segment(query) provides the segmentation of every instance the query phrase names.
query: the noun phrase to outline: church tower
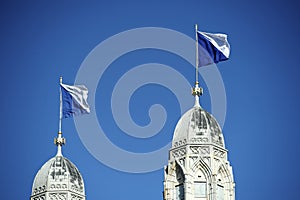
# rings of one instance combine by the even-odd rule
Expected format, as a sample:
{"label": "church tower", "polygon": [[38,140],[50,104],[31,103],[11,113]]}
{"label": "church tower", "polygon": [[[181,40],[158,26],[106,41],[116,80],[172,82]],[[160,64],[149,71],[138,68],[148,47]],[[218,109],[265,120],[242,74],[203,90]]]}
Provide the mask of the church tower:
{"label": "church tower", "polygon": [[[85,189],[83,179],[79,171],[75,165],[69,160],[62,155],[62,147],[65,143],[65,138],[62,137],[61,125],[62,117],[62,94],[60,88],[60,115],[58,137],[54,139],[54,143],[55,143],[57,147],[57,151],[56,155],[45,163],[40,169],[37,173],[34,179],[30,200],[85,200]],[[60,78],[60,83],[62,83],[62,78]]]}
{"label": "church tower", "polygon": [[[199,32],[196,23],[195,27],[196,43],[196,81],[195,88],[193,88],[192,93],[195,98],[195,105],[181,117],[176,126],[173,137],[171,149],[169,151],[169,157],[168,164],[165,168],[164,181],[164,200],[235,200],[235,185],[233,177],[233,172],[227,157],[227,151],[225,148],[224,139],[221,128],[215,118],[201,107],[199,102],[199,98],[202,93],[202,88],[199,87],[198,76],[198,67],[207,65],[221,61],[227,60],[229,56],[230,47],[225,34],[215,34]],[[201,48],[201,54],[199,55],[198,44]]]}
{"label": "church tower", "polygon": [[199,103],[199,97],[202,93],[202,88],[198,88],[198,82],[196,82],[196,86],[193,90],[193,94],[195,97],[195,106],[189,110],[181,117],[176,126],[173,137],[171,149],[169,151],[169,159],[168,164],[165,168],[164,189],[164,200],[235,200],[235,184],[234,182],[232,168],[227,158],[227,151],[225,147],[223,135],[220,127],[215,118],[201,107]]}

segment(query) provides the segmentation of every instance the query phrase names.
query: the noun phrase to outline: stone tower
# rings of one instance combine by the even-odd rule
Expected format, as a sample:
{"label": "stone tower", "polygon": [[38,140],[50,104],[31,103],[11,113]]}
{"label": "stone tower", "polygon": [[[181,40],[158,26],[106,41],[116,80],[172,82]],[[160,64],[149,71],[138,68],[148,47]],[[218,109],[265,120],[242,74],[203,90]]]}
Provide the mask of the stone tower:
{"label": "stone tower", "polygon": [[65,139],[61,137],[61,133],[59,133],[57,138],[55,138],[55,143],[58,147],[56,156],[47,161],[40,169],[36,175],[33,183],[31,196],[29,200],[85,200],[85,192],[84,183],[81,175],[79,171],[75,165],[70,161],[62,155],[61,148],[64,143],[65,143]]}
{"label": "stone tower", "polygon": [[[58,137],[54,139],[54,143],[55,143],[57,147],[57,151],[56,156],[47,161],[40,169],[36,175],[33,183],[31,196],[29,200],[85,200],[85,192],[84,183],[81,175],[79,171],[75,165],[70,161],[62,155],[62,147],[65,143],[65,138],[62,137],[62,131],[63,105],[63,99],[62,90],[60,86],[60,105],[59,126]],[[74,109],[68,107],[68,112],[74,114]],[[68,105],[72,103],[65,98],[64,100]],[[62,77],[60,77],[60,85],[62,85]],[[75,86],[68,86],[73,88],[77,86]]]}
{"label": "stone tower", "polygon": [[235,184],[234,182],[232,168],[227,158],[227,151],[225,147],[223,135],[219,125],[213,116],[202,108],[199,103],[199,97],[202,93],[202,88],[198,88],[198,82],[193,90],[193,94],[195,97],[195,103],[194,107],[187,111],[178,122],[173,135],[172,146],[169,152],[169,159],[168,164],[165,168],[164,189],[164,200],[235,200]]}

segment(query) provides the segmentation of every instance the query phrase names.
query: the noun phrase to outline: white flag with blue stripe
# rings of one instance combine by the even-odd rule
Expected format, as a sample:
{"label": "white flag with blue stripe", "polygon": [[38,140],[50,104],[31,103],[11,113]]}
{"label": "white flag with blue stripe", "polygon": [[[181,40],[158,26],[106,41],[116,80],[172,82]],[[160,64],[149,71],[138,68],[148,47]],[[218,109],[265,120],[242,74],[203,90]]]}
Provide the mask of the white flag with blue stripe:
{"label": "white flag with blue stripe", "polygon": [[205,66],[213,63],[217,63],[221,61],[227,60],[229,58],[230,50],[230,46],[227,40],[227,36],[228,35],[219,33],[217,34],[213,33],[209,33],[197,31],[198,41],[199,47],[199,66]]}
{"label": "white flag with blue stripe", "polygon": [[87,101],[88,93],[88,89],[83,85],[74,85],[72,86],[64,84],[61,83],[62,101],[62,118],[66,118],[78,115],[90,113],[90,109]]}

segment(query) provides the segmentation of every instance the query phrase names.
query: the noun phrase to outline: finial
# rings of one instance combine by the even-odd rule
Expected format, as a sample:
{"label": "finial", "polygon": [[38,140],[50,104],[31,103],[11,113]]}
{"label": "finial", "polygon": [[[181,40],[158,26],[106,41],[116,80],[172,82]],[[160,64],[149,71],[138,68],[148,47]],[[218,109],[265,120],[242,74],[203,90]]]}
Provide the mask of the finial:
{"label": "finial", "polygon": [[195,103],[194,107],[200,107],[199,98],[203,93],[203,88],[199,87],[199,82],[197,82],[196,81],[195,86],[196,87],[192,88],[192,94],[195,98]]}
{"label": "finial", "polygon": [[198,96],[198,97],[202,95],[203,93],[203,88],[199,87],[199,83],[197,81],[194,88],[192,88],[192,95],[194,96]]}
{"label": "finial", "polygon": [[58,137],[54,139],[54,144],[57,145],[57,152],[56,156],[62,156],[62,152],[61,148],[63,144],[64,145],[66,141],[65,138],[61,137],[61,133],[58,133]]}

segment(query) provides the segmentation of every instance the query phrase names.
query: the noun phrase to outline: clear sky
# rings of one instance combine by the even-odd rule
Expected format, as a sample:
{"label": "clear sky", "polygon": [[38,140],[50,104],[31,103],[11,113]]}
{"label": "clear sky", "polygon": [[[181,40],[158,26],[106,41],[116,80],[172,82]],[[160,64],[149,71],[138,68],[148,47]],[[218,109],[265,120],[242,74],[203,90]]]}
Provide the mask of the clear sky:
{"label": "clear sky", "polygon": [[[75,82],[78,71],[89,54],[100,43],[117,34],[130,29],[146,27],[159,27],[177,31],[194,39],[194,23],[198,24],[200,30],[211,32],[222,32],[228,34],[232,50],[230,60],[217,64],[225,87],[227,102],[227,110],[223,132],[235,178],[237,200],[267,200],[297,199],[300,175],[299,164],[299,101],[300,70],[297,59],[300,54],[299,1],[238,0],[216,1],[193,0],[187,1],[172,0],[132,1],[122,0],[102,1],[16,1],[0,1],[1,39],[0,51],[1,63],[0,71],[1,79],[0,89],[2,93],[0,100],[1,106],[1,165],[2,177],[1,199],[29,199],[34,176],[43,163],[55,155],[56,151],[53,141],[58,131],[59,77],[63,76],[65,83],[71,84]],[[146,153],[162,147],[170,142],[177,121],[181,114],[179,106],[180,102],[169,88],[159,85],[157,80],[138,88],[130,97],[128,108],[135,123],[145,127],[150,121],[148,114],[149,107],[154,104],[161,104],[165,109],[167,116],[165,125],[159,133],[149,138],[138,138],[130,136],[120,129],[113,117],[111,106],[113,91],[118,80],[136,66],[149,63],[160,63],[174,69],[193,85],[194,79],[194,70],[188,62],[173,53],[157,49],[148,49],[144,48],[119,56],[105,69],[95,92],[95,111],[106,137],[114,144],[124,150],[139,153]],[[95,158],[84,145],[72,119],[64,119],[63,124],[63,134],[67,142],[63,149],[64,156],[70,159],[79,169],[85,181],[87,199],[136,200],[155,200],[162,199],[163,183],[163,170],[159,169],[148,173],[129,173],[116,170]],[[201,79],[205,94],[201,97],[202,106],[211,113],[211,98],[205,82]],[[98,54],[99,62],[118,51],[118,47],[105,49],[106,54]],[[158,77],[170,78],[177,87],[179,82],[173,75],[161,75],[158,70]],[[125,105],[125,99],[117,95],[116,105]],[[104,147],[103,141],[94,141],[95,148]],[[127,165],[129,161],[124,157],[115,163]],[[89,81],[95,78],[92,73],[82,84],[89,85]],[[138,80],[152,77],[144,74],[133,79]],[[140,34],[135,38],[147,40],[148,35]],[[192,102],[192,97],[187,90],[186,100]],[[97,153],[114,156],[109,150]],[[122,50],[125,41],[119,43]],[[129,88],[123,84],[124,90]]]}

